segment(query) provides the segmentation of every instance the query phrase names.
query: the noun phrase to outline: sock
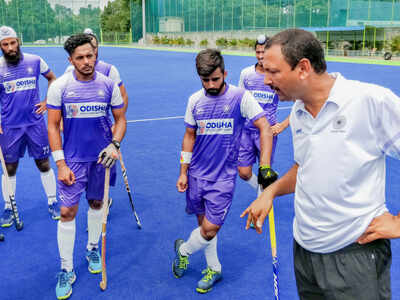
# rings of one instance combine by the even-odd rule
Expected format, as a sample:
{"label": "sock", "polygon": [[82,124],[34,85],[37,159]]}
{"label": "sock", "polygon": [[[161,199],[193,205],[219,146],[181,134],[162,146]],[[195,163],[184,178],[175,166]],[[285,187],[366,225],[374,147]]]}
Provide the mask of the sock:
{"label": "sock", "polygon": [[40,172],[41,179],[44,190],[48,199],[48,205],[50,205],[57,201],[56,196],[56,182],[54,173],[53,169],[50,168],[50,170],[46,172]]}
{"label": "sock", "polygon": [[87,213],[88,235],[88,239],[87,248],[88,250],[92,250],[94,248],[98,249],[98,243],[100,238],[102,227],[102,219],[104,206],[103,204],[103,208],[98,210],[92,209],[89,205],[88,215]]}
{"label": "sock", "polygon": [[217,251],[217,235],[211,240],[210,240],[208,245],[204,250],[205,255],[207,263],[207,266],[213,270],[214,271],[221,272],[222,268],[218,258]]}
{"label": "sock", "polygon": [[[5,204],[5,209],[11,209],[11,205],[9,195],[7,192],[6,182],[5,181],[5,177],[3,173],[2,178],[2,191],[3,197]],[[11,187],[11,195],[12,193],[15,197],[16,183],[16,176],[9,176],[9,179]]]}
{"label": "sock", "polygon": [[259,185],[258,182],[258,178],[253,172],[251,177],[247,182],[248,184],[255,189],[257,189],[258,185]]}
{"label": "sock", "polygon": [[205,240],[201,235],[200,231],[200,227],[199,227],[192,231],[192,232],[189,239],[184,243],[180,246],[179,251],[181,255],[186,256],[190,255],[206,247],[209,243],[209,241]]}
{"label": "sock", "polygon": [[61,262],[61,269],[65,269],[67,272],[71,272],[73,269],[73,256],[75,237],[76,228],[75,219],[71,221],[65,222],[58,221],[58,225],[57,238],[59,251]]}

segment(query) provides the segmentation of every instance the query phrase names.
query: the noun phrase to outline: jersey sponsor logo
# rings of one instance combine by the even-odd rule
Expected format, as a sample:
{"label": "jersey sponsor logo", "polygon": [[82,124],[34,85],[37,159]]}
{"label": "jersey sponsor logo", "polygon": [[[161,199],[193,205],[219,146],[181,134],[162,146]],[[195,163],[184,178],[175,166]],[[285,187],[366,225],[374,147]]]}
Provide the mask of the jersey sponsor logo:
{"label": "jersey sponsor logo", "polygon": [[93,118],[106,116],[107,109],[108,105],[107,103],[99,102],[87,102],[85,103],[67,103],[65,104],[66,112],[66,118]]}
{"label": "jersey sponsor logo", "polygon": [[198,120],[197,123],[198,127],[197,132],[198,135],[218,135],[233,134],[234,123],[234,119],[232,118],[229,118],[225,119],[218,119]]}
{"label": "jersey sponsor logo", "polygon": [[20,91],[36,89],[36,77],[25,77],[27,78],[22,78],[10,81],[4,81],[3,85],[5,89],[5,93],[8,94]]}
{"label": "jersey sponsor logo", "polygon": [[275,94],[274,92],[262,91],[254,90],[256,91],[251,91],[252,94],[255,99],[260,103],[265,104],[269,104],[273,103],[273,101]]}

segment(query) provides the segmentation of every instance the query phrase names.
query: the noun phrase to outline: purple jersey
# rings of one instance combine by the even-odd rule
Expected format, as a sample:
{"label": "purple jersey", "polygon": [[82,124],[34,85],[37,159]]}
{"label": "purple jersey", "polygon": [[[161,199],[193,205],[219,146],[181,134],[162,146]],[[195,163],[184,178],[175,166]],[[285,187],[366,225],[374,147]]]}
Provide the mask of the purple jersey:
{"label": "purple jersey", "polygon": [[110,79],[106,77],[101,73],[95,72],[94,77],[91,81],[80,81],[76,79],[75,72],[68,72],[56,80],[49,88],[47,104],[48,108],[62,110],[64,126],[64,140],[63,147],[66,160],[73,162],[85,162],[96,161],[101,150],[107,146],[112,140],[111,126],[107,119],[107,113],[110,107],[112,109],[123,108],[123,101],[118,86]]}
{"label": "purple jersey", "polygon": [[[264,79],[265,75],[257,72],[255,66],[253,65],[242,70],[239,82],[239,86],[249,91],[258,102],[263,109],[266,113],[267,119],[271,126],[272,126],[277,122],[276,115],[279,99],[278,95],[267,85],[264,84]],[[245,127],[246,129],[251,130],[259,130],[255,127],[254,127],[250,121],[247,121]]]}
{"label": "purple jersey", "polygon": [[47,74],[50,70],[47,64],[38,56],[21,52],[21,61],[16,65],[8,65],[3,57],[0,58],[0,92],[1,114],[1,120],[2,126],[11,128],[22,127],[32,125],[42,120],[44,115],[35,113],[36,109],[35,105],[40,102],[39,87],[39,76]]}
{"label": "purple jersey", "polygon": [[246,119],[254,121],[265,115],[265,113],[257,102],[250,93],[241,88],[236,87],[232,85],[227,85],[224,94],[217,96],[212,96],[205,93],[204,89],[200,90],[192,95],[189,99],[186,111],[185,118],[186,126],[196,129],[196,138],[189,170],[191,176],[211,181],[220,181],[235,178],[237,173],[238,155],[241,133]]}

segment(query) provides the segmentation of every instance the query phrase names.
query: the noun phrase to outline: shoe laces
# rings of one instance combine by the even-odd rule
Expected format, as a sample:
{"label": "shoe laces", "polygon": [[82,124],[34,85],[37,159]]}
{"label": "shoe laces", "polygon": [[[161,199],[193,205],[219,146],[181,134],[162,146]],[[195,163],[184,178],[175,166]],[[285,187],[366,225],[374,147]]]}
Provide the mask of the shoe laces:
{"label": "shoe laces", "polygon": [[65,287],[67,284],[69,280],[68,275],[65,271],[60,271],[62,272],[59,272],[57,276],[58,278],[59,286],[61,287]]}
{"label": "shoe laces", "polygon": [[179,255],[179,268],[183,269],[187,269],[187,265],[189,264],[188,257],[186,256]]}
{"label": "shoe laces", "polygon": [[214,276],[217,272],[212,270],[213,269],[208,268],[204,270],[203,269],[202,274],[206,274],[202,279],[202,281],[208,282],[208,281],[212,280]]}
{"label": "shoe laces", "polygon": [[98,254],[97,251],[93,250],[90,250],[88,256],[90,261],[93,261],[95,263],[99,263],[100,259]]}

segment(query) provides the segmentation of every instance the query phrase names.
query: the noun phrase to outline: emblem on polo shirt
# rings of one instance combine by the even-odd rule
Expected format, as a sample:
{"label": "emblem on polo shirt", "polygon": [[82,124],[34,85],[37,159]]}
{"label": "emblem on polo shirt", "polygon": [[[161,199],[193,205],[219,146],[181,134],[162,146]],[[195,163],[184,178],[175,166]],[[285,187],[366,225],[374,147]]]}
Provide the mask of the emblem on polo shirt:
{"label": "emblem on polo shirt", "polygon": [[32,67],[28,67],[27,70],[28,74],[32,74],[33,72],[33,68]]}
{"label": "emblem on polo shirt", "polygon": [[225,113],[229,112],[230,108],[230,106],[229,105],[225,105],[223,108],[224,113]]}
{"label": "emblem on polo shirt", "polygon": [[346,125],[347,121],[346,117],[342,115],[343,116],[338,116],[334,118],[333,122],[332,126],[333,125],[334,130],[339,130],[343,129]]}

